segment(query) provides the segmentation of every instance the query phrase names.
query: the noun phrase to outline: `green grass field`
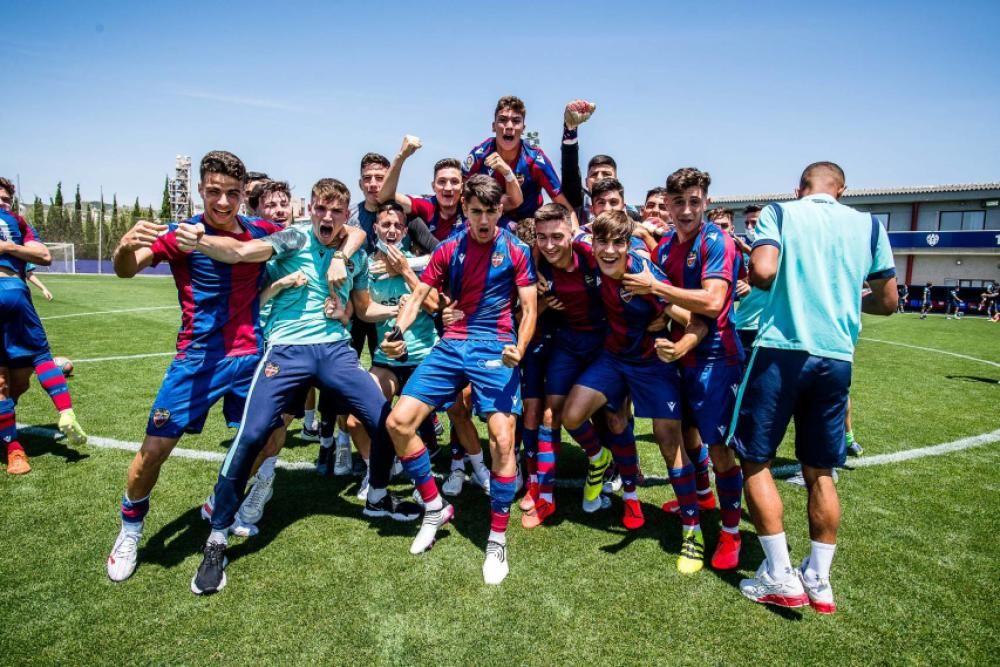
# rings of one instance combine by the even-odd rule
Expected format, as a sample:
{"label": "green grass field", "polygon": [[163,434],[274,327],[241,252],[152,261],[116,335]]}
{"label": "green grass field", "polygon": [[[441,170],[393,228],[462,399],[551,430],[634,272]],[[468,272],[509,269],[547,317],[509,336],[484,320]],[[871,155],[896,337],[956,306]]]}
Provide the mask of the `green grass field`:
{"label": "green grass field", "polygon": [[[648,523],[632,535],[620,525],[620,500],[604,515],[583,515],[578,490],[560,489],[556,521],[532,532],[521,529],[518,509],[513,510],[510,534],[511,575],[499,589],[483,586],[480,571],[488,525],[488,504],[480,490],[467,486],[457,504],[458,514],[433,551],[416,558],[407,552],[416,526],[365,520],[355,496],[356,480],[316,477],[313,472],[281,470],[258,537],[230,542],[229,586],[219,595],[199,599],[187,588],[208,530],[197,509],[214,484],[217,463],[179,458],[167,462],[154,493],[137,572],[125,583],[114,584],[105,577],[105,559],[119,527],[118,509],[131,452],[85,446],[75,450],[42,437],[25,437],[34,472],[16,479],[0,471],[0,551],[6,558],[0,581],[0,661],[4,664],[266,664],[277,663],[441,665],[578,664],[582,665],[903,664],[995,664],[1000,590],[998,443],[939,456],[842,472],[839,487],[845,515],[832,577],[840,611],[831,617],[773,610],[746,602],[737,589],[739,579],[753,572],[763,556],[746,520],[743,558],[738,572],[680,576],[675,569],[679,523],[658,509],[673,494],[663,485],[639,490]],[[960,322],[904,316],[865,319],[862,337],[957,353],[975,360],[862,339],[857,352],[853,390],[855,431],[869,456],[935,445],[1000,429],[1000,326],[972,317]],[[78,361],[70,383],[78,416],[91,435],[138,442],[169,356],[90,362],[82,360],[171,351],[179,319],[173,283],[165,279],[43,276],[57,300],[37,303],[55,353]],[[785,503],[789,540],[795,562],[808,551],[804,489],[779,482]],[[51,427],[57,415],[37,383],[18,405],[18,422]],[[232,435],[216,409],[201,435],[184,438],[181,447],[223,453]],[[645,424],[639,423],[643,469],[647,475],[666,473]],[[314,461],[318,446],[297,440],[297,423],[282,458],[292,461]],[[565,446],[558,470],[562,477],[582,477],[585,459],[571,446]],[[717,512],[704,520],[709,552],[717,539]],[[149,309],[100,315],[58,316],[139,308]]]}

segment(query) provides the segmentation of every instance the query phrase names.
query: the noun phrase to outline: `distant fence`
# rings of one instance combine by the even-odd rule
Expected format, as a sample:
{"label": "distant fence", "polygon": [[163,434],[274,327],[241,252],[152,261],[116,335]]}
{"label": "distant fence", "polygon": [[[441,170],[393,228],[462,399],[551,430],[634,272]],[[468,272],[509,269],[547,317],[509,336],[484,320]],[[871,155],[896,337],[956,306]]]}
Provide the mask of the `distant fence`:
{"label": "distant fence", "polygon": [[[97,274],[101,273],[105,274],[114,275],[114,270],[112,261],[108,260],[98,261],[99,260],[75,259],[75,272],[78,274]],[[166,261],[156,266],[148,268],[142,272],[142,275],[147,275],[170,276],[170,266]],[[63,273],[65,270],[57,269],[54,271],[48,271],[48,267],[37,267],[36,271],[50,273]]]}

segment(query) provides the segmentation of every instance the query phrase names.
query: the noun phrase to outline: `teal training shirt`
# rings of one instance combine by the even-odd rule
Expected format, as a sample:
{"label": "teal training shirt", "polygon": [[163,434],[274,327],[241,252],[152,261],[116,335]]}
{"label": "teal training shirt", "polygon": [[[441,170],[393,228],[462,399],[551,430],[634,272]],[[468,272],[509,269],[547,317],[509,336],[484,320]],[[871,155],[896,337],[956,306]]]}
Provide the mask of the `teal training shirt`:
{"label": "teal training shirt", "polygon": [[[770,292],[752,287],[750,293],[738,300],[735,311],[734,324],[736,330],[749,330],[756,331],[759,327],[760,315],[769,297]],[[749,267],[749,256],[744,253],[744,265]]]}
{"label": "teal training shirt", "polygon": [[[326,318],[324,311],[324,303],[329,294],[325,275],[336,248],[323,246],[313,234],[311,222],[287,227],[285,234],[296,233],[302,235],[297,243],[287,244],[281,251],[276,247],[269,276],[273,281],[297,271],[303,271],[309,282],[301,287],[285,289],[271,300],[271,310],[267,323],[266,335],[270,345],[302,345],[334,342],[350,339],[350,331],[338,320]],[[336,292],[342,303],[346,304],[352,290],[368,290],[368,265],[366,252],[358,250],[347,263],[348,279]]]}
{"label": "teal training shirt", "polygon": [[[416,319],[404,334],[404,340],[407,346],[407,358],[405,363],[387,357],[380,348],[375,349],[374,362],[390,366],[415,366],[424,360],[438,341],[438,337],[433,318],[422,309]],[[399,306],[401,296],[413,293],[402,276],[394,276],[380,280],[369,274],[369,291],[371,300],[385,306]],[[386,333],[396,325],[396,317],[376,323],[378,342],[383,341]],[[408,258],[413,257],[412,253],[404,250],[403,254]]]}
{"label": "teal training shirt", "polygon": [[860,326],[861,291],[865,280],[885,279],[895,276],[895,266],[886,231],[870,214],[860,212],[841,204],[827,194],[816,194],[788,203],[770,205],[763,210],[757,225],[754,246],[775,245],[780,251],[777,272],[760,318],[760,327],[755,346],[806,351],[815,356],[852,361]]}

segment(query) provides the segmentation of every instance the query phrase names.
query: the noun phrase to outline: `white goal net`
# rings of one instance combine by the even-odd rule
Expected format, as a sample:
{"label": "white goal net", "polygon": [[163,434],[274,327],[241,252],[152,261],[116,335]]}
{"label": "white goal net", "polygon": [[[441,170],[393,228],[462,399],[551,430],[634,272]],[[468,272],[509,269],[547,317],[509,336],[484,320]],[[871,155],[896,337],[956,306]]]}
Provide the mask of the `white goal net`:
{"label": "white goal net", "polygon": [[52,262],[50,266],[46,267],[39,266],[34,269],[40,272],[72,274],[76,274],[75,248],[74,244],[68,243],[44,243],[49,250],[52,258]]}

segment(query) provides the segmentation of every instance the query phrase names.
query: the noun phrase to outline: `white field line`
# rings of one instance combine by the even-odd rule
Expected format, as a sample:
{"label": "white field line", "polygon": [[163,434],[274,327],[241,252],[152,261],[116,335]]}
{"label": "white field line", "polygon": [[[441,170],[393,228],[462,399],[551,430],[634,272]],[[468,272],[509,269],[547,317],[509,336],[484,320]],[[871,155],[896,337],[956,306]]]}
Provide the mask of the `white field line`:
{"label": "white field line", "polygon": [[[994,431],[942,444],[856,459],[850,462],[849,468],[860,468],[891,464],[927,457],[944,455],[953,452],[987,445],[1000,441],[1000,429]],[[171,452],[172,457],[221,463],[227,454],[221,452],[204,451],[178,447]],[[132,451],[138,451],[141,443],[124,441],[96,436],[90,436],[86,447]],[[39,427],[18,425],[19,432],[38,437],[60,440],[65,437],[56,430]],[[797,463],[772,468],[772,475],[779,479],[791,477],[801,470]],[[293,470],[315,470],[315,465],[310,462],[289,462],[278,459],[277,467]],[[557,486],[564,488],[582,488],[584,481],[581,477],[574,479],[557,479]],[[652,475],[645,478],[646,486],[663,485],[670,483],[666,476]]]}
{"label": "white field line", "polygon": [[901,347],[936,353],[955,357],[986,364],[995,367],[1000,368],[1000,363],[982,359],[962,354],[929,347],[918,346],[899,342],[861,336],[860,339],[866,341],[898,346]]}
{"label": "white field line", "polygon": [[72,364],[91,363],[136,359],[167,356],[174,356],[178,353],[175,351],[169,352],[143,353],[140,354],[102,357],[94,358],[72,360]]}
{"label": "white field line", "polygon": [[151,311],[173,309],[177,309],[178,305],[172,305],[168,306],[146,307],[113,310],[73,313],[39,318],[43,321],[98,315],[127,313],[147,311]]}

